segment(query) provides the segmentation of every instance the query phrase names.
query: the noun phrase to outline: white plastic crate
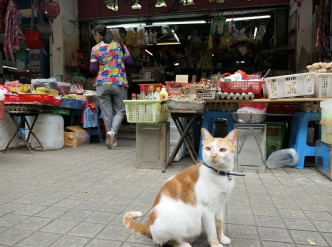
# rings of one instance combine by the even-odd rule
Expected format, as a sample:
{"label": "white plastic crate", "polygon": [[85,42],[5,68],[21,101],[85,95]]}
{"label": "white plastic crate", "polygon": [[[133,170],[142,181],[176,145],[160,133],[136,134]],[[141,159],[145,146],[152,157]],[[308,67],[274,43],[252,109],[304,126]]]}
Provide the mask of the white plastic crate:
{"label": "white plastic crate", "polygon": [[[198,91],[200,92],[196,92],[196,97],[204,99],[216,99],[216,89],[198,89]],[[197,88],[196,90],[197,91]]]}
{"label": "white plastic crate", "polygon": [[315,97],[321,98],[332,97],[332,73],[318,73],[316,74],[315,83]]}
{"label": "white plastic crate", "polygon": [[315,81],[315,73],[303,73],[301,74],[293,74],[284,76],[270,77],[265,79],[264,90],[267,97],[271,99],[278,98],[283,98],[301,96],[307,96],[314,95]]}

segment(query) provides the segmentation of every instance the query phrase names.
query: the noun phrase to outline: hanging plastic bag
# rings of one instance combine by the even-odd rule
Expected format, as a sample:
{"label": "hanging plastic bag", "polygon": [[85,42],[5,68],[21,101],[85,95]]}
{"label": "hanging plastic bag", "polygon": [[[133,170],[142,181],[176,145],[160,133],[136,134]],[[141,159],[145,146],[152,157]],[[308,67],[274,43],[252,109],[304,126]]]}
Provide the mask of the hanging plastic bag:
{"label": "hanging plastic bag", "polygon": [[216,17],[212,19],[211,24],[210,35],[213,36],[223,36],[225,31],[226,23],[226,18],[224,17]]}

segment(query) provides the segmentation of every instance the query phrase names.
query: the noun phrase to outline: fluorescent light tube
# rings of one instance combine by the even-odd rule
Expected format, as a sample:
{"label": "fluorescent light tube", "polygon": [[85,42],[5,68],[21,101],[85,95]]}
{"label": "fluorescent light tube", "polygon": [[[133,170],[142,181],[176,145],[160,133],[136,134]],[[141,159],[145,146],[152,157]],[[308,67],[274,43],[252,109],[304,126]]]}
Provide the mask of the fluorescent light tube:
{"label": "fluorescent light tube", "polygon": [[17,68],[11,66],[3,65],[3,68],[9,68],[7,69],[17,70]]}
{"label": "fluorescent light tube", "polygon": [[266,19],[271,18],[271,15],[264,15],[260,16],[254,16],[242,17],[228,18],[227,17],[226,22],[235,21],[253,20],[260,19]]}
{"label": "fluorescent light tube", "polygon": [[151,56],[153,56],[153,53],[146,49],[145,48],[145,52],[149,54]]}
{"label": "fluorescent light tube", "polygon": [[155,22],[151,24],[154,26],[171,25],[177,25],[194,24],[206,24],[207,22],[203,20],[198,20],[194,21],[176,21],[160,22]]}
{"label": "fluorescent light tube", "polygon": [[174,29],[172,27],[171,31],[174,37],[177,41],[178,42],[180,42],[179,38]]}
{"label": "fluorescent light tube", "polygon": [[111,29],[116,28],[136,28],[141,25],[145,26],[147,24],[143,23],[134,23],[130,24],[119,24],[111,25],[107,25],[107,28]]}
{"label": "fluorescent light tube", "polygon": [[255,40],[257,33],[258,29],[259,28],[255,27],[254,34],[254,38]]}

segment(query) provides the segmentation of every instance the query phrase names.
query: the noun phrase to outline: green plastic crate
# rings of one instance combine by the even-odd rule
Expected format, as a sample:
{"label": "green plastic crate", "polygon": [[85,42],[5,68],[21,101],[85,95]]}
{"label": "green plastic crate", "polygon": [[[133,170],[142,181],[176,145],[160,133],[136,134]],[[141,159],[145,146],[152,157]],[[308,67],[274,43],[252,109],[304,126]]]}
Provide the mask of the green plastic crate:
{"label": "green plastic crate", "polygon": [[285,123],[283,122],[266,122],[267,128],[267,138],[266,136],[267,144],[267,157],[273,152],[284,148],[284,139],[285,127]]}
{"label": "green plastic crate", "polygon": [[147,124],[152,123],[150,124],[161,122],[168,122],[169,112],[168,108],[166,104],[159,100],[124,100],[124,105],[125,103],[127,121],[130,123],[145,123]]}

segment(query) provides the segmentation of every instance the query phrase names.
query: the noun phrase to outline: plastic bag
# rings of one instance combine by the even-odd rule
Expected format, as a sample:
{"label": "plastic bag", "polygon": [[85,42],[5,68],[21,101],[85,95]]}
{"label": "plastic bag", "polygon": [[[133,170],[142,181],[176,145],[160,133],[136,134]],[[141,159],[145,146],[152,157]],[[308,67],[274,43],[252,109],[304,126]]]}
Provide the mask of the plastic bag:
{"label": "plastic bag", "polygon": [[298,161],[298,155],[295,149],[291,148],[287,148],[289,149],[284,149],[273,152],[268,158],[266,162],[266,166],[269,168],[280,168],[286,166],[294,166]]}
{"label": "plastic bag", "polygon": [[59,91],[59,95],[63,95],[61,96],[69,94],[70,92],[71,83],[61,82],[57,82],[57,90]]}
{"label": "plastic bag", "polygon": [[57,88],[57,83],[56,78],[51,78],[47,79],[33,79],[31,80],[31,84],[33,84],[35,88],[42,87],[48,88],[56,90]]}

